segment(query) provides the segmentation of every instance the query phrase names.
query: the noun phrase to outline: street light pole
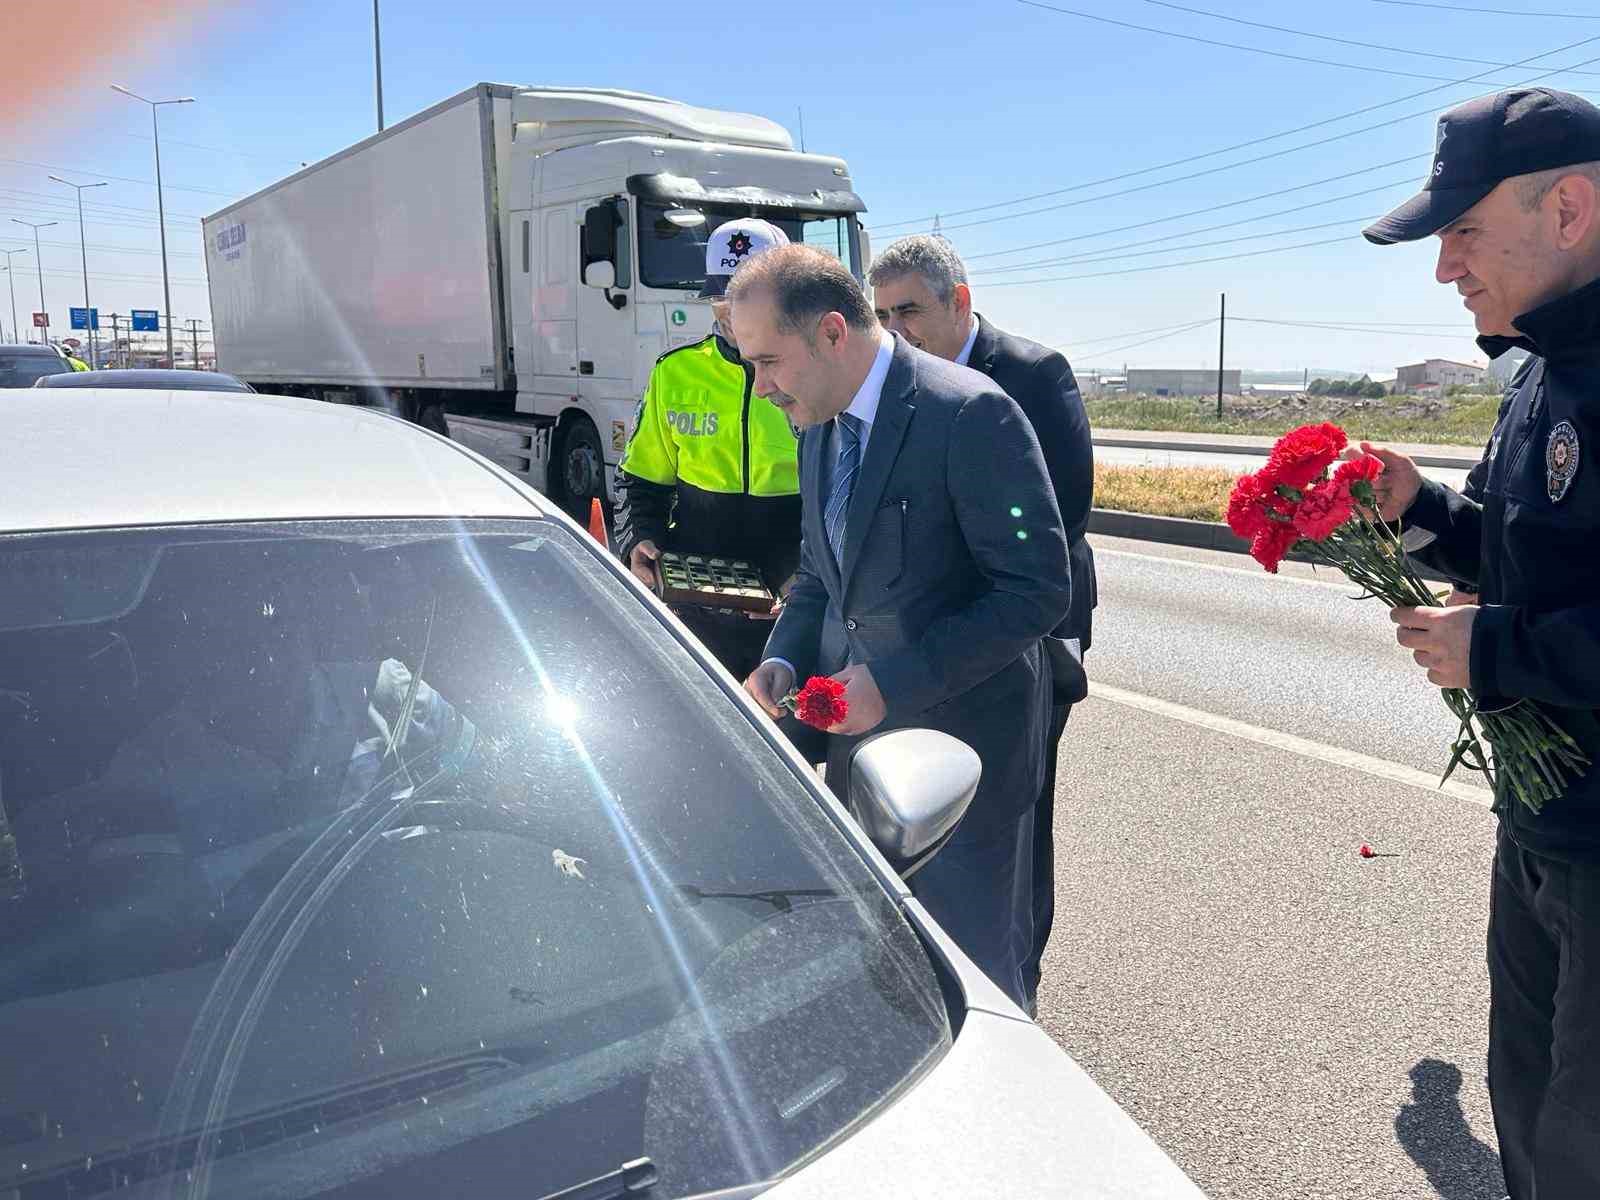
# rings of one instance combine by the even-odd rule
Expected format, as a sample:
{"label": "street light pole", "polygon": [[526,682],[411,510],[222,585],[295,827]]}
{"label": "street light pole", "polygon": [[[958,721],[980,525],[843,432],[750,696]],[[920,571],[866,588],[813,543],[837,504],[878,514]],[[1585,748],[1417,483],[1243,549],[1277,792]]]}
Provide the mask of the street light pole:
{"label": "street light pole", "polygon": [[40,299],[40,310],[44,315],[45,323],[44,332],[41,336],[43,342],[48,345],[48,310],[46,306],[42,272],[42,264],[38,234],[39,229],[53,226],[59,223],[54,221],[41,223],[35,223],[12,217],[12,221],[32,229],[35,242],[36,267],[38,276],[38,283]]}
{"label": "street light pole", "polygon": [[384,129],[380,26],[379,19],[379,0],[373,0],[373,16],[377,126],[379,133]]}
{"label": "street light pole", "polygon": [[12,331],[17,343],[21,345],[24,341],[17,318],[15,299],[14,274],[10,259],[13,254],[25,254],[29,252],[25,249],[1,250],[7,257],[7,271],[11,305]]}
{"label": "street light pole", "polygon": [[184,97],[162,100],[152,100],[137,94],[120,85],[112,84],[112,89],[122,94],[150,105],[155,145],[155,164],[158,199],[158,222],[160,233],[166,327],[167,361],[169,368],[174,365],[173,332],[171,326],[171,311],[170,288],[165,232],[164,209],[159,148],[159,127],[157,117],[158,108],[163,105],[195,102],[193,97]]}
{"label": "street light pole", "polygon": [[82,191],[88,188],[107,186],[105,181],[86,185],[75,184],[52,174],[48,176],[50,180],[75,189],[77,197],[78,216],[80,228],[80,249],[84,298],[85,322],[89,340],[91,368],[98,369],[97,343],[94,313],[91,305],[86,260],[86,240],[84,228]]}

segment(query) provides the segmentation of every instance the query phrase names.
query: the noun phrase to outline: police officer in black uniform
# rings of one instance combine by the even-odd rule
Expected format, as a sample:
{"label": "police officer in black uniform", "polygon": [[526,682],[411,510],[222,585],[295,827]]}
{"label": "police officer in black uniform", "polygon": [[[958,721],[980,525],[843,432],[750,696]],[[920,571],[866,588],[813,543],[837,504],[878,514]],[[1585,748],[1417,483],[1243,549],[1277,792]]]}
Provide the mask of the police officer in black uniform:
{"label": "police officer in black uniform", "polygon": [[1408,550],[1478,591],[1476,604],[1393,610],[1399,640],[1438,687],[1470,687],[1484,708],[1532,700],[1578,740],[1593,764],[1537,815],[1503,792],[1495,798],[1500,824],[1491,888],[1489,1083],[1503,1166],[1511,1200],[1592,1200],[1600,1196],[1600,466],[1590,459],[1600,452],[1600,109],[1572,94],[1537,88],[1512,90],[1462,104],[1439,117],[1433,166],[1421,193],[1364,231],[1377,244],[1439,237],[1438,281],[1457,287],[1491,358],[1521,346],[1533,353],[1512,382],[1471,497],[1422,478],[1412,460],[1388,450],[1363,446],[1386,464],[1377,486],[1382,516],[1406,522]]}

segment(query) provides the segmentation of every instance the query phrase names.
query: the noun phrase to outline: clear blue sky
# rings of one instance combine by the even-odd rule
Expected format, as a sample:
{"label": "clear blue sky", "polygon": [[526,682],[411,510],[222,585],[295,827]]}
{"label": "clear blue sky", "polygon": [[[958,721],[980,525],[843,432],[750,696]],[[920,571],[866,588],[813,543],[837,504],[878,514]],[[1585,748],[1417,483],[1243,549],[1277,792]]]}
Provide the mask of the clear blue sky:
{"label": "clear blue sky", "polygon": [[[1433,112],[1491,87],[1600,56],[1600,20],[1591,0],[1460,0],[1467,5],[1571,14],[1518,18],[1355,0],[1319,4],[1262,0],[1185,0],[1185,7],[1398,49],[1380,51],[1232,23],[1144,0],[1061,0],[1059,7],[1183,34],[1362,66],[1351,70],[1189,42],[1005,0],[690,7],[621,0],[591,5],[492,5],[383,0],[385,113],[391,123],[477,81],[620,86],[767,116],[794,128],[803,105],[807,147],[847,158],[878,246],[936,212],[974,271],[1068,255],[1095,258],[973,278],[979,308],[1003,325],[1064,349],[1079,368],[1216,365],[1216,325],[1141,344],[1170,326],[1214,317],[1222,290],[1232,318],[1418,326],[1396,334],[1229,322],[1227,363],[1256,368],[1346,367],[1381,372],[1428,355],[1477,359],[1465,310],[1432,279],[1433,244],[1379,250],[1358,238],[1360,225],[1413,191],[1426,158],[1365,170],[1431,150]],[[43,233],[46,294],[57,331],[82,295],[71,192],[46,180],[47,168],[85,182],[110,179],[92,198],[87,236],[93,298],[102,312],[160,305],[148,110],[108,90],[114,80],[149,95],[195,95],[198,103],[162,110],[175,315],[209,319],[198,217],[374,130],[370,6],[365,0],[281,0],[271,5],[213,3],[141,47],[131,33],[111,56],[34,93],[0,144],[0,249],[32,244],[10,217],[63,222]],[[1482,72],[1486,77],[1255,147],[1094,187],[1078,186],[1271,135]],[[1513,62],[1591,37],[1591,43],[1513,71],[1418,54]],[[30,256],[13,258],[22,320],[38,301]],[[1408,120],[1253,164],[1240,161],[1415,113]],[[1540,81],[1600,94],[1600,62]],[[1328,239],[1338,243],[1198,265],[1167,265]],[[1077,187],[1046,199],[962,215],[957,211]],[[1050,249],[995,254],[1062,238],[1078,239]],[[1000,280],[1079,277],[1003,288]],[[1081,278],[1153,265],[1164,269]]]}

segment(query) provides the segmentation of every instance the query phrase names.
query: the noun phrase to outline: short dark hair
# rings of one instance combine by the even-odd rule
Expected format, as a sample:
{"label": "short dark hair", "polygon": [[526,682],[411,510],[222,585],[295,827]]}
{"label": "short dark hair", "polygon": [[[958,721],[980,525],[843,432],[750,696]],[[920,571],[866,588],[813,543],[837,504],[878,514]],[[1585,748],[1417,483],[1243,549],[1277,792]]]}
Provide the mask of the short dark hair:
{"label": "short dark hair", "polygon": [[765,290],[772,296],[781,333],[807,333],[826,313],[839,312],[849,328],[862,332],[876,328],[876,318],[859,282],[839,260],[814,247],[792,245],[779,247],[747,261],[735,272],[727,290],[727,298],[735,303],[753,293]]}

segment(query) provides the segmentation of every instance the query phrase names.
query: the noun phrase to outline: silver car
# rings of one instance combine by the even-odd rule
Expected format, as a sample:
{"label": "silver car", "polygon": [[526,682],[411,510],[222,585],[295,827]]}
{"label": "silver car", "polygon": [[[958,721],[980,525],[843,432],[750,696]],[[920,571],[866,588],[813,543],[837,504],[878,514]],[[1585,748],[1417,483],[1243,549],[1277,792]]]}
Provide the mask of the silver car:
{"label": "silver car", "polygon": [[1048,1037],[987,982],[919,908],[899,876],[937,849],[976,787],[976,757],[942,734],[907,730],[872,741],[855,760],[863,810],[848,815],[681,626],[577,526],[506,473],[452,442],[373,411],[251,394],[82,391],[70,403],[35,389],[6,393],[0,493],[0,1195],[271,1198],[605,1197],[1198,1197],[1195,1187]]}

